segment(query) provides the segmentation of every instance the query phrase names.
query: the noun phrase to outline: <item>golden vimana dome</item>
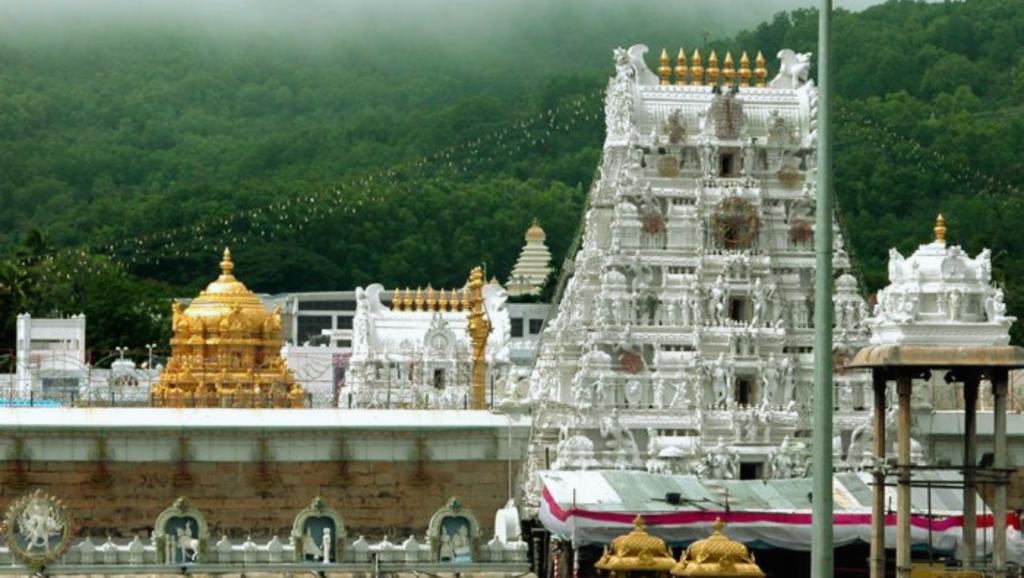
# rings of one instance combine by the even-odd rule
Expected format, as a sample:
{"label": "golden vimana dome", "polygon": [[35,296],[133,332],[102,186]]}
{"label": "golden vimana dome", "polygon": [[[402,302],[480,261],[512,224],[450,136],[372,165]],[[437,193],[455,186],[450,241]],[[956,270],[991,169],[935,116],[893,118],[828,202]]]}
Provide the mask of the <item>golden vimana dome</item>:
{"label": "golden vimana dome", "polygon": [[184,311],[176,301],[172,306],[172,356],[151,393],[151,405],[158,407],[300,408],[304,406],[304,393],[280,356],[281,340],[281,324],[279,307],[269,313],[256,296],[234,277],[230,251],[225,249],[221,263],[221,275],[194,299]]}
{"label": "golden vimana dome", "polygon": [[525,239],[527,242],[534,241],[542,242],[546,240],[546,233],[539,225],[538,220],[535,218],[532,223],[531,227],[527,231],[525,235]]}
{"label": "golden vimana dome", "polygon": [[638,514],[634,522],[635,528],[631,533],[615,538],[612,542],[611,549],[606,548],[602,558],[595,564],[595,568],[609,571],[613,577],[621,573],[626,573],[634,571],[647,571],[654,572],[659,576],[665,576],[675,566],[675,561],[663,540],[646,532],[643,528],[643,518]]}
{"label": "golden vimana dome", "polygon": [[765,574],[757,565],[752,554],[743,543],[731,540],[722,533],[724,524],[719,517],[713,524],[713,533],[710,537],[692,543],[682,555],[679,562],[671,571],[671,575],[689,577],[700,576],[730,578],[764,578]]}

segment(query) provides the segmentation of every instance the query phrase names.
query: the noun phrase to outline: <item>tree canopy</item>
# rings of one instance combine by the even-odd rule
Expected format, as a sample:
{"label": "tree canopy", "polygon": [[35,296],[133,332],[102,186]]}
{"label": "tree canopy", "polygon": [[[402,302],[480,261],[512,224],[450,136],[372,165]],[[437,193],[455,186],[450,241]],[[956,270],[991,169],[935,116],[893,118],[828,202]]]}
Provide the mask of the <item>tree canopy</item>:
{"label": "tree canopy", "polygon": [[[85,32],[66,39],[9,38],[0,45],[0,326],[0,348],[13,346],[15,315],[26,310],[36,316],[87,313],[90,347],[135,346],[167,338],[166,298],[193,294],[213,278],[222,247],[231,246],[241,279],[258,292],[344,289],[379,281],[387,286],[462,284],[471,266],[486,262],[489,276],[508,277],[532,218],[540,218],[557,264],[573,240],[603,143],[603,89],[612,70],[610,37],[618,44],[646,43],[654,48],[681,36],[668,22],[658,21],[647,31],[626,13],[617,17],[634,25],[619,31],[558,5],[528,38],[509,35],[474,59],[422,38],[368,42],[365,37],[334,38],[315,48],[257,37],[201,38],[181,31]],[[1024,316],[1024,229],[1012,225],[1019,211],[1024,142],[1024,4],[1010,0],[930,3],[892,0],[859,13],[837,11],[834,27],[837,89],[835,190],[844,230],[867,292],[883,288],[888,247],[907,252],[930,240],[936,213],[946,216],[950,240],[973,254],[989,246],[1012,314]],[[763,52],[769,59],[782,48],[816,52],[817,12],[803,9],[784,13],[733,37],[702,41],[698,27],[684,32],[705,50]],[[539,51],[537,37],[556,47],[561,61]],[[579,25],[573,34],[559,33],[568,21]]]}

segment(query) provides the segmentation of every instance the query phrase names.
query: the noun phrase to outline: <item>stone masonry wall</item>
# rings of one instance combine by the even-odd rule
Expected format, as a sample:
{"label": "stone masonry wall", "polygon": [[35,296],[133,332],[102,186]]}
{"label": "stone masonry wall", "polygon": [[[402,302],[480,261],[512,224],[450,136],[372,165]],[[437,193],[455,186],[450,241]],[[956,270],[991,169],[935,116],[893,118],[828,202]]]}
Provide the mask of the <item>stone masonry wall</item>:
{"label": "stone masonry wall", "polygon": [[32,461],[23,463],[23,471],[15,475],[15,462],[4,462],[0,475],[0,511],[25,492],[40,488],[63,500],[73,516],[80,535],[148,536],[159,513],[181,495],[205,515],[213,538],[226,534],[231,538],[277,535],[283,539],[289,535],[294,516],[318,494],[342,515],[350,536],[380,537],[386,534],[393,541],[415,534],[422,541],[431,515],[455,495],[477,515],[485,538],[493,535],[494,514],[508,499],[509,462],[493,460],[460,461],[362,461],[342,462],[320,461],[298,462],[189,462],[186,479],[179,475],[178,465],[172,462],[113,462],[100,469],[94,461]]}

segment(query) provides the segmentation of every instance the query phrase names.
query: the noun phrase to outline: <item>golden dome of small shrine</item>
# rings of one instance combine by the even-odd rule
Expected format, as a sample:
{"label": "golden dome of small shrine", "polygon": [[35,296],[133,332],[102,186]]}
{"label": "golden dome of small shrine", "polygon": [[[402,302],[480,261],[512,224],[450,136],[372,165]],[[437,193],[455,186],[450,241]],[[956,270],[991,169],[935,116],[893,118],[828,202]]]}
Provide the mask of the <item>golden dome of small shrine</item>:
{"label": "golden dome of small shrine", "polygon": [[256,296],[234,277],[230,251],[225,249],[221,265],[221,275],[194,299],[184,312],[178,303],[173,304],[173,321],[172,356],[151,393],[151,405],[158,407],[248,407],[295,408],[303,407],[304,394],[280,356],[281,340],[281,324],[279,307],[272,313],[267,311]]}
{"label": "golden dome of small shrine", "polygon": [[546,232],[540,227],[537,219],[534,219],[531,226],[527,231],[525,235],[525,241],[538,241],[542,242],[546,240]]}
{"label": "golden dome of small shrine", "polygon": [[729,539],[722,532],[724,524],[719,517],[713,524],[714,531],[710,537],[692,543],[682,555],[678,564],[670,572],[675,576],[747,578],[764,578],[765,574],[757,565],[752,554],[744,544]]}
{"label": "golden dome of small shrine", "polygon": [[612,542],[610,551],[607,547],[601,559],[595,564],[595,568],[609,571],[612,577],[629,575],[631,573],[653,573],[659,576],[666,576],[675,564],[675,561],[663,540],[646,532],[643,528],[643,519],[639,514],[634,521],[635,528],[631,533],[615,538]]}

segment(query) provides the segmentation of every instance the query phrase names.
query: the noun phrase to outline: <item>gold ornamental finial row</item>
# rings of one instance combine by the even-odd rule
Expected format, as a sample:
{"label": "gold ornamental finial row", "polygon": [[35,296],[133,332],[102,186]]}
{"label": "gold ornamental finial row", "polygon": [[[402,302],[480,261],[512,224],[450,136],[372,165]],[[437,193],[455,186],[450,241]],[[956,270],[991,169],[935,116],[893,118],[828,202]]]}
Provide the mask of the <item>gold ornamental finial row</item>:
{"label": "gold ornamental finial row", "polygon": [[435,290],[429,283],[426,288],[416,288],[414,292],[408,286],[403,292],[396,288],[393,293],[391,310],[409,312],[470,312],[469,287],[461,288],[461,299],[459,289],[446,290],[442,289]]}
{"label": "gold ornamental finial row", "polygon": [[670,85],[673,72],[675,79],[674,84],[678,86],[688,85],[699,86],[706,84],[710,86],[720,85],[726,87],[739,86],[749,88],[752,76],[757,87],[765,87],[767,74],[765,59],[759,50],[757,54],[754,69],[750,70],[750,60],[746,52],[741,53],[739,71],[734,68],[734,61],[731,52],[727,52],[721,68],[716,52],[712,50],[707,60],[707,67],[702,66],[702,58],[699,50],[695,50],[688,64],[684,49],[680,48],[675,67],[671,67],[667,49],[662,50],[659,59],[659,66],[657,70],[661,85]]}

